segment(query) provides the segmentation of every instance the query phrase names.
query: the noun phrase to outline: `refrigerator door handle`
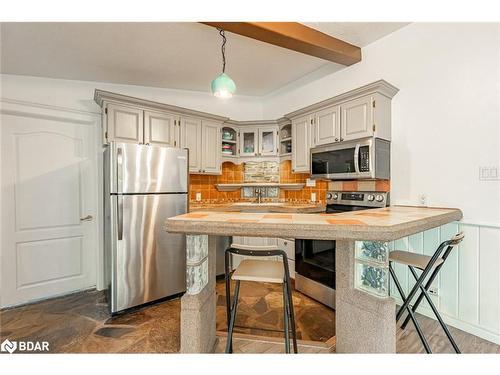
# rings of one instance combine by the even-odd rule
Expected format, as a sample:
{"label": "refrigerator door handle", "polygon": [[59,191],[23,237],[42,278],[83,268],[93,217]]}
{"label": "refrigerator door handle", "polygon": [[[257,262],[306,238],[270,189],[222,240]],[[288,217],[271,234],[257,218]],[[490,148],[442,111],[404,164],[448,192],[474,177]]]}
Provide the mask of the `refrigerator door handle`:
{"label": "refrigerator door handle", "polygon": [[117,190],[119,193],[123,192],[123,153],[122,148],[117,148]]}
{"label": "refrigerator door handle", "polygon": [[118,239],[120,242],[123,238],[123,195],[118,195],[117,198],[117,211],[118,233]]}

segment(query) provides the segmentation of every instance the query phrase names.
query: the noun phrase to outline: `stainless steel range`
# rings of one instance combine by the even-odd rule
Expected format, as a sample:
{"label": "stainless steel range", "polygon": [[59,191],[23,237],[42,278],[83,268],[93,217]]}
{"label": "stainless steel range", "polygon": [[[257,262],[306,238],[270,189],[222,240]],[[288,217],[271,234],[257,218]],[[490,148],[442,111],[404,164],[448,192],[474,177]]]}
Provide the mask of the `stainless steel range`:
{"label": "stainless steel range", "polygon": [[[296,239],[295,244],[295,269],[296,273],[295,284],[296,289],[309,296],[330,307],[335,308],[335,241],[316,240],[304,239]],[[345,212],[365,210],[386,207],[389,203],[389,193],[383,192],[359,192],[329,191],[326,196],[327,200],[326,213],[334,214]]]}

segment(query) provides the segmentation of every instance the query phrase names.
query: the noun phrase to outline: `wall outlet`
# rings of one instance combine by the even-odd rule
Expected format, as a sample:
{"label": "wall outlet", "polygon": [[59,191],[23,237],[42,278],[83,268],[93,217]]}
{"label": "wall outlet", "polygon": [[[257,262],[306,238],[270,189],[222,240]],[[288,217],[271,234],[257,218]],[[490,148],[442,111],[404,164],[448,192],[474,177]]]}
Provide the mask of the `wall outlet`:
{"label": "wall outlet", "polygon": [[306,187],[315,187],[316,185],[316,180],[312,179],[308,179],[310,178],[306,179]]}
{"label": "wall outlet", "polygon": [[427,206],[427,196],[424,194],[420,194],[419,199],[420,205],[425,206]]}
{"label": "wall outlet", "polygon": [[199,202],[200,202],[202,198],[201,193],[202,192],[197,192],[195,198],[196,201]]}
{"label": "wall outlet", "polygon": [[497,166],[480,166],[479,169],[479,180],[491,180],[495,181],[500,180],[500,176],[499,167]]}
{"label": "wall outlet", "polygon": [[314,193],[311,193],[311,202],[316,202],[316,193],[312,192]]}

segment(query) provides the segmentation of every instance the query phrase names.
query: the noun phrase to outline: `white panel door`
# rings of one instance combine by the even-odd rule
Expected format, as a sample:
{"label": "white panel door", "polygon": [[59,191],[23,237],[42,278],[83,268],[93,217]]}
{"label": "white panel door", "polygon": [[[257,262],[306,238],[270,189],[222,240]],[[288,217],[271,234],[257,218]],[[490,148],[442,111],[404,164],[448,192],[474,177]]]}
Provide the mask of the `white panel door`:
{"label": "white panel door", "polygon": [[136,108],[112,104],[107,104],[107,123],[108,141],[115,141],[128,142],[140,144],[144,143],[144,111]]}
{"label": "white panel door", "polygon": [[221,172],[220,151],[222,146],[221,142],[220,131],[221,128],[219,123],[208,121],[202,121],[202,173],[215,174],[220,174]]}
{"label": "white panel door", "polygon": [[340,106],[334,106],[332,107],[326,108],[316,113],[314,119],[314,146],[317,146],[337,142],[340,140]]}
{"label": "white panel door", "polygon": [[309,164],[310,154],[310,130],[311,126],[310,121],[310,116],[306,116],[299,118],[292,121],[292,172],[296,173],[299,172],[309,172],[310,168]]}
{"label": "white panel door", "polygon": [[176,118],[173,114],[149,111],[144,111],[144,143],[154,145],[173,147],[177,146],[175,130]]}
{"label": "white panel door", "polygon": [[97,211],[97,192],[95,150],[95,122],[86,123],[80,118],[72,121],[70,113],[60,117],[13,114],[2,114],[1,153],[2,187],[1,306],[10,306],[96,286],[96,256],[98,248],[96,219]]}
{"label": "white panel door", "polygon": [[189,171],[192,173],[201,173],[202,169],[201,161],[202,155],[202,138],[201,119],[184,117],[181,119],[180,138],[180,147],[189,149]]}
{"label": "white panel door", "polygon": [[341,105],[342,112],[341,121],[341,140],[345,141],[364,137],[373,136],[373,110],[372,105],[373,101],[371,96],[366,96],[348,102]]}

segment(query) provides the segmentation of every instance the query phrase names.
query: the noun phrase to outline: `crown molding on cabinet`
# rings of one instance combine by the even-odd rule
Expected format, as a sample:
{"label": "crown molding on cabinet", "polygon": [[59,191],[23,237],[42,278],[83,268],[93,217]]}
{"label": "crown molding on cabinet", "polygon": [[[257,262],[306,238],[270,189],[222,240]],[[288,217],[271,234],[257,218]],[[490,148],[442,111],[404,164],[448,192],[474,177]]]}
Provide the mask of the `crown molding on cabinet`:
{"label": "crown molding on cabinet", "polygon": [[313,104],[285,115],[285,117],[291,119],[333,105],[341,104],[342,102],[354,99],[372,93],[376,92],[387,97],[387,98],[392,99],[399,89],[382,79],[369,84],[368,84],[333,97]]}
{"label": "crown molding on cabinet", "polygon": [[236,121],[225,117],[181,107],[170,105],[111,92],[98,89],[95,90],[94,99],[97,104],[102,107],[104,102],[112,102],[120,104],[126,104],[156,110],[168,111],[183,114],[187,116],[200,117],[221,122],[228,125],[239,126],[248,126],[283,125],[290,123],[290,119],[306,114],[310,113],[322,108],[337,104],[363,96],[367,94],[376,92],[390,99],[400,90],[383,79],[376,81],[325,100],[321,101],[287,114],[278,119],[270,120]]}
{"label": "crown molding on cabinet", "polygon": [[94,95],[94,100],[98,105],[102,107],[104,102],[111,102],[121,104],[127,104],[144,108],[178,113],[188,116],[199,117],[222,122],[229,120],[229,118],[186,108],[152,101],[115,93],[102,90],[96,89]]}

